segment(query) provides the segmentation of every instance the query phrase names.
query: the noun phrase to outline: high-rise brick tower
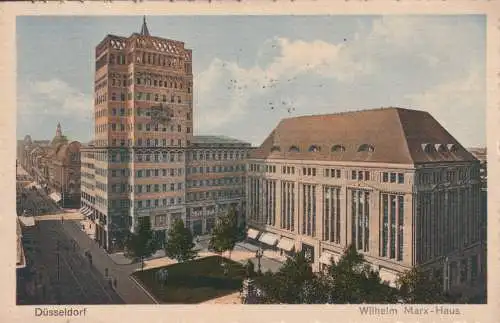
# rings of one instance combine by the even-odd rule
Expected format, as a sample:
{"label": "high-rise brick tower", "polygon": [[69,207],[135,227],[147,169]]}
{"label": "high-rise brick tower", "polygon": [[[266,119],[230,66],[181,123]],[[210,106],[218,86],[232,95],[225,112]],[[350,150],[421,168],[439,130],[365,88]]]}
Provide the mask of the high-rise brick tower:
{"label": "high-rise brick tower", "polygon": [[[182,207],[185,197],[185,151],[192,139],[192,101],[193,96],[192,53],[182,42],[151,36],[145,18],[140,33],[134,33],[129,38],[107,35],[95,49],[95,70],[94,137],[92,149],[87,151],[93,162],[95,181],[94,196],[89,196],[89,200],[95,200],[95,210],[92,216],[98,222],[96,236],[108,248],[123,241],[123,236],[141,216],[168,213],[180,218],[185,212]],[[142,188],[135,191],[134,187]]]}

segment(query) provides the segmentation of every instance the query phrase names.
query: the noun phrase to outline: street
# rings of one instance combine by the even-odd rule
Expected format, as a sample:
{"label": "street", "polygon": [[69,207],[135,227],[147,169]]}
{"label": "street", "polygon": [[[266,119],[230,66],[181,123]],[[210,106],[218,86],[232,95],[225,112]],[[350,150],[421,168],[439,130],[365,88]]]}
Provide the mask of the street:
{"label": "street", "polygon": [[83,250],[88,250],[92,255],[92,260],[93,266],[99,273],[104,273],[107,267],[109,276],[117,278],[118,282],[116,290],[126,304],[151,304],[155,302],[147,295],[145,291],[130,279],[130,275],[141,266],[139,263],[134,263],[125,265],[117,264],[111,259],[104,249],[100,248],[96,242],[90,239],[86,233],[82,231],[79,221],[75,221],[65,220],[63,225],[65,233],[75,239]]}
{"label": "street", "polygon": [[26,244],[26,256],[35,276],[36,288],[34,303],[39,304],[123,304],[123,301],[111,287],[103,275],[92,266],[84,255],[84,250],[64,232],[61,221],[38,221],[37,226],[24,233]]}
{"label": "street", "polygon": [[24,216],[36,216],[48,214],[64,213],[43,191],[43,189],[33,189],[31,185],[22,190],[22,194],[20,202],[20,208],[21,212],[25,212]]}

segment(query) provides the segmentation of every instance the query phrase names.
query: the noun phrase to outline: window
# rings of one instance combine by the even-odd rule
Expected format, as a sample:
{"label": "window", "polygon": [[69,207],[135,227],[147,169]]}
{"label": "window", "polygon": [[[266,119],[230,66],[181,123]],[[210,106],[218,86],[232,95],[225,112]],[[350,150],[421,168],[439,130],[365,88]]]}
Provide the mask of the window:
{"label": "window", "polygon": [[320,147],[316,145],[311,145],[309,148],[309,152],[318,152],[320,151]]}
{"label": "window", "polygon": [[374,151],[374,147],[372,145],[366,144],[361,145],[358,149],[358,152],[372,152]]}
{"label": "window", "polygon": [[280,147],[278,146],[274,146],[271,148],[271,152],[280,152]]}
{"label": "window", "polygon": [[398,173],[398,184],[403,184],[404,182],[404,174],[402,173]]}
{"label": "window", "polygon": [[426,144],[422,144],[422,148],[425,153],[433,153],[435,148],[432,144],[428,143],[424,143]]}
{"label": "window", "polygon": [[389,182],[389,174],[388,172],[384,172],[382,175],[382,181],[385,182]]}
{"label": "window", "polygon": [[345,151],[345,147],[341,145],[334,145],[331,150],[333,151],[331,152],[343,152]]}
{"label": "window", "polygon": [[396,173],[390,173],[390,182],[392,183],[396,183],[396,175],[397,177]]}
{"label": "window", "polygon": [[292,146],[289,148],[289,152],[298,152],[300,151],[298,147],[296,146]]}

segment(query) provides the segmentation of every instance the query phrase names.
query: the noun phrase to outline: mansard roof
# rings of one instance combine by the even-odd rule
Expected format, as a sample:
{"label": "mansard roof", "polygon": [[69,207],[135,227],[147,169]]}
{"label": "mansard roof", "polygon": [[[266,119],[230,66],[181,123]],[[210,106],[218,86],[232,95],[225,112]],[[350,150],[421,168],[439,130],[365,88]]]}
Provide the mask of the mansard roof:
{"label": "mansard roof", "polygon": [[436,120],[427,112],[415,110],[391,107],[323,115],[302,116],[283,119],[265,140],[261,146],[250,153],[250,159],[278,159],[389,163],[402,164],[461,161],[472,161],[477,159],[469,152]]}

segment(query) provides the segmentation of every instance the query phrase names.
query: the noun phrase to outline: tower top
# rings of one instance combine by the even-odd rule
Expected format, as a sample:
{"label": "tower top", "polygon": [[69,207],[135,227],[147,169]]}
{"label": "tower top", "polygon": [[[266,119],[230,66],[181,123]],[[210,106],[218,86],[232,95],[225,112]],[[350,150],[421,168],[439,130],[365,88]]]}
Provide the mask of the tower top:
{"label": "tower top", "polygon": [[62,135],[62,131],[60,122],[58,122],[56,130],[56,137],[61,137]]}
{"label": "tower top", "polygon": [[143,36],[150,36],[150,35],[147,25],[146,20],[146,16],[143,16],[143,22],[140,34]]}

